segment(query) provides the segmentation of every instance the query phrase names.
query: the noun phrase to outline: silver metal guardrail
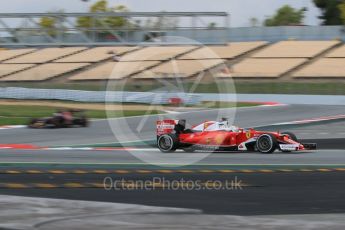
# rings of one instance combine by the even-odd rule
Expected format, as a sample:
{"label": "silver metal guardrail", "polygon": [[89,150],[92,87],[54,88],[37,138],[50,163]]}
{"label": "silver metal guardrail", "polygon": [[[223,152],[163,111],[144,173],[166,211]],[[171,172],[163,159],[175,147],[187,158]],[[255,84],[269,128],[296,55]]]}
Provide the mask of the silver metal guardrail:
{"label": "silver metal guardrail", "polygon": [[197,95],[188,94],[181,92],[137,92],[115,91],[86,91],[78,90],[56,89],[38,89],[32,88],[10,87],[0,87],[0,98],[5,99],[39,100],[61,100],[83,102],[94,102],[134,103],[157,104],[169,104],[172,98],[178,98],[182,99],[183,103],[189,105],[199,104],[201,96]]}

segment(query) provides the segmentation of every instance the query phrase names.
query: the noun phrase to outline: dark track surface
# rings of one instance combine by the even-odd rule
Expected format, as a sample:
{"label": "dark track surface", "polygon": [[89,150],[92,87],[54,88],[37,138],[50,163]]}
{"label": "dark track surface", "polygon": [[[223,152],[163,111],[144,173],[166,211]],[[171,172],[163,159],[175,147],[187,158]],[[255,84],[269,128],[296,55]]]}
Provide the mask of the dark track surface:
{"label": "dark track surface", "polygon": [[[236,114],[234,109],[227,109],[191,112],[178,114],[174,114],[173,116],[186,119],[191,124],[197,124],[207,120],[214,120],[218,117],[227,117],[234,118],[234,124],[243,127],[252,127],[273,124],[273,123],[286,122],[297,120],[314,118],[326,116],[345,114],[345,106],[306,105],[286,105],[288,106],[266,107],[260,107],[238,108]],[[52,129],[46,129],[36,130],[23,128],[19,129],[0,130],[1,143],[28,143],[43,146],[88,144],[116,142],[117,141],[110,128],[107,120],[98,120],[93,122],[90,128]],[[129,130],[121,129],[121,132],[116,132],[122,140],[132,141],[139,138],[144,139],[152,139],[155,131],[155,123],[158,117],[156,116],[147,116],[143,121],[143,117],[135,117],[114,119],[117,123],[113,126],[128,124]],[[310,132],[302,136],[302,138],[317,138],[313,132]],[[334,134],[326,134],[326,137],[329,137]],[[325,134],[318,137],[324,139]],[[142,125],[139,132],[137,128]],[[132,132],[136,133],[133,138]]]}
{"label": "dark track surface", "polygon": [[[138,174],[128,175],[107,175],[115,179],[119,179],[124,178],[128,180],[152,180],[152,177],[163,177],[167,180],[171,180],[184,178],[186,180],[232,180],[236,177],[244,183],[252,185],[254,187],[243,187],[243,190],[224,190],[176,191],[156,189],[155,191],[145,191],[141,190],[133,191],[107,191],[100,188],[62,189],[1,189],[0,194],[71,199],[140,204],[156,206],[182,207],[186,208],[201,209],[206,213],[213,214],[254,215],[289,214],[341,213],[345,211],[345,199],[343,199],[343,192],[345,188],[345,172],[316,172],[310,173],[304,172],[302,173],[276,173],[246,174],[242,173],[230,174],[212,174],[194,175],[188,174],[168,175],[161,174],[151,175],[142,175]],[[74,182],[78,183],[83,182],[95,182],[102,183],[105,175],[86,174],[82,175],[0,175],[1,182],[11,182],[26,183],[33,182],[47,183],[51,182],[58,183]]]}
{"label": "dark track surface", "polygon": [[[219,214],[252,215],[327,213],[345,213],[345,201],[343,197],[345,186],[345,172],[337,172],[300,172],[278,173],[244,173],[224,174],[218,173],[196,174],[140,174],[108,175],[115,179],[149,179],[155,176],[172,179],[228,180],[232,180],[236,176],[245,183],[252,185],[241,190],[211,190],[191,191],[179,190],[175,191],[158,189],[154,191],[106,191],[100,188],[63,188],[41,189],[36,188],[16,189],[0,189],[0,194],[86,200],[95,201],[115,202],[201,209],[206,213]],[[1,143],[28,143],[43,146],[100,143],[116,141],[106,120],[94,121],[89,129],[30,130],[24,129],[0,130]],[[0,162],[51,162],[72,163],[71,167],[78,168],[77,163],[126,163],[133,164],[143,162],[124,150],[112,152],[86,151],[24,150],[11,150],[1,149],[0,154]],[[345,114],[345,106],[290,105],[288,106],[249,108],[239,109],[235,118],[235,123],[240,126],[247,127],[334,115]],[[255,164],[259,166],[265,164],[345,164],[345,150],[322,150],[298,154],[281,154],[265,155],[253,153],[236,154],[213,154],[205,159],[200,163],[224,163],[229,166],[239,164]],[[106,175],[88,174],[75,175],[67,174],[56,175],[48,174],[0,174],[0,182],[6,183],[101,183]],[[329,138],[343,138],[344,131],[339,124],[321,126],[314,128],[310,126],[306,129],[296,129],[297,134],[305,133],[301,136],[305,139],[318,138],[326,146],[330,145]],[[214,110],[177,115],[197,123],[209,119],[217,119],[218,111]],[[145,139],[151,139],[154,131],[155,116],[149,116],[145,123],[139,136]],[[131,129],[135,130],[140,123],[141,117],[116,119],[121,123],[127,121]],[[148,154],[153,157],[157,154],[162,154],[156,150],[136,154]],[[323,127],[322,135],[315,137],[315,131]],[[122,135],[125,137],[129,134],[123,131]],[[337,133],[332,132],[337,128]]]}

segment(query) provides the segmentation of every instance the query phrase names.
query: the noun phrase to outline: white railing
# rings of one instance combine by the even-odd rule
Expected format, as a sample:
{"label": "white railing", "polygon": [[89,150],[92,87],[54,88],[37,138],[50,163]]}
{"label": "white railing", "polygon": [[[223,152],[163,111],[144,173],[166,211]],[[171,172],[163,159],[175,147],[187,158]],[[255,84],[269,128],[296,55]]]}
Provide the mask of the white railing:
{"label": "white railing", "polygon": [[9,87],[0,88],[0,98],[5,99],[39,100],[61,100],[83,102],[103,102],[134,103],[157,104],[169,104],[170,99],[178,97],[182,99],[185,104],[198,104],[200,101],[200,96],[177,92],[137,92],[115,91],[86,91],[78,90],[56,89],[39,89],[31,88]]}

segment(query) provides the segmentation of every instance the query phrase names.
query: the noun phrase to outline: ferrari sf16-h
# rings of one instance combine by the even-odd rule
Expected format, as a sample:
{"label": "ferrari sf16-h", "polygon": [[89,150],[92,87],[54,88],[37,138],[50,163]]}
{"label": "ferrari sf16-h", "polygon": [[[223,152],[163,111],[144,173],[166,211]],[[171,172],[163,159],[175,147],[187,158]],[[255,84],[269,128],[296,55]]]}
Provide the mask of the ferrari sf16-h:
{"label": "ferrari sf16-h", "polygon": [[259,131],[252,129],[244,129],[229,125],[227,120],[223,119],[222,121],[208,121],[194,126],[190,129],[185,128],[186,120],[158,120],[156,126],[157,142],[157,146],[161,152],[173,152],[178,149],[181,149],[187,152],[192,152],[196,150],[217,151],[254,151],[262,153],[272,153],[276,150],[287,152],[309,150],[316,150],[316,143],[300,143],[295,135],[290,132],[273,132]]}

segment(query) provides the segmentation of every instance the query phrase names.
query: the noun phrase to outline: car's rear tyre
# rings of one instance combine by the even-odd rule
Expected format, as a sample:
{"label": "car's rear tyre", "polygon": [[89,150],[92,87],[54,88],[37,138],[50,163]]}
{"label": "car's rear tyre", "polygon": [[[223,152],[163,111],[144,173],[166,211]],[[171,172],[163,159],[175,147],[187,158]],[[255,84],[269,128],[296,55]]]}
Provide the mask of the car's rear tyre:
{"label": "car's rear tyre", "polygon": [[84,127],[89,127],[90,125],[90,121],[87,119],[86,118],[83,126]]}
{"label": "car's rear tyre", "polygon": [[273,135],[269,134],[263,134],[259,136],[256,142],[256,148],[260,153],[264,153],[267,154],[272,153],[276,150],[277,146],[277,141],[275,137]]}
{"label": "car's rear tyre", "polygon": [[177,149],[178,145],[178,139],[175,135],[171,134],[166,134],[159,136],[157,141],[157,145],[160,151],[166,153],[173,152]]}
{"label": "car's rear tyre", "polygon": [[65,120],[61,117],[53,117],[49,119],[45,122],[47,123],[45,124],[52,125],[51,128],[63,128],[65,126],[64,121]]}
{"label": "car's rear tyre", "polygon": [[290,139],[296,142],[298,142],[298,139],[294,133],[290,132],[283,132],[280,134],[288,136]]}
{"label": "car's rear tyre", "polygon": [[89,123],[88,119],[84,118],[79,121],[81,127],[88,127],[90,123]]}

